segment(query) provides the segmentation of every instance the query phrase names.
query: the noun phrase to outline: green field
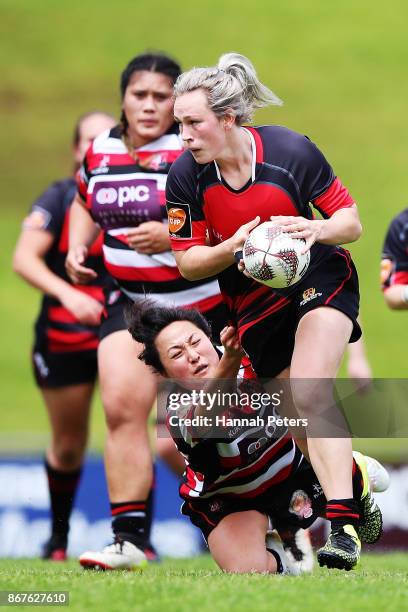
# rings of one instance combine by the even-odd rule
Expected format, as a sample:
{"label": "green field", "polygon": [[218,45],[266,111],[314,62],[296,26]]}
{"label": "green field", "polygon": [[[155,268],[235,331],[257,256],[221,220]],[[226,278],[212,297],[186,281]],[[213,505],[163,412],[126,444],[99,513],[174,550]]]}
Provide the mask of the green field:
{"label": "green field", "polygon": [[[246,54],[253,60],[262,79],[286,102],[283,108],[265,110],[257,116],[257,122],[276,122],[306,133],[319,145],[360,205],[365,235],[352,249],[361,277],[362,315],[368,352],[376,377],[405,377],[407,372],[405,336],[401,328],[407,315],[386,310],[378,284],[379,260],[384,231],[392,216],[405,205],[408,189],[406,168],[408,133],[406,106],[408,97],[406,28],[408,5],[398,0],[376,5],[369,0],[328,3],[323,0],[289,0],[285,3],[257,0],[249,5],[238,1],[194,3],[158,0],[154,4],[147,1],[69,0],[0,0],[0,119],[4,145],[0,151],[2,176],[0,273],[2,286],[0,318],[2,392],[0,401],[1,429],[0,446],[4,449],[42,448],[47,435],[46,417],[28,365],[32,322],[37,309],[38,295],[12,274],[9,263],[22,218],[33,198],[53,180],[70,172],[70,143],[72,123],[80,113],[96,107],[119,113],[118,76],[128,59],[148,47],[164,49],[181,59],[185,67],[215,63],[221,53],[232,49]],[[92,429],[92,447],[100,448],[103,436],[103,419],[97,402]],[[388,456],[399,459],[406,443],[390,442]]]}
{"label": "green field", "polygon": [[256,575],[223,575],[208,556],[190,560],[166,561],[156,566],[149,566],[143,574],[128,572],[105,574],[83,571],[72,561],[63,566],[39,561],[0,561],[0,590],[49,590],[70,592],[69,610],[96,610],[105,609],[111,612],[120,612],[126,609],[145,612],[162,610],[187,611],[194,609],[204,612],[238,610],[253,610],[262,611],[278,609],[287,612],[303,610],[329,609],[335,611],[369,611],[382,608],[388,611],[401,611],[408,608],[408,558],[400,554],[379,555],[373,554],[364,557],[358,570],[348,573],[337,570],[316,569],[314,574],[295,577]]}

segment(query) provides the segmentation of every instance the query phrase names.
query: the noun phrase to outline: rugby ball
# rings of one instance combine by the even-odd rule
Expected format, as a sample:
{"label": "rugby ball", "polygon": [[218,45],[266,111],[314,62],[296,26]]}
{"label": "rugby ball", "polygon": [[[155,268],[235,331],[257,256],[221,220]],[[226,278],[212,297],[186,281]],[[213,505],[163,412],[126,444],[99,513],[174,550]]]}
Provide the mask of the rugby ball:
{"label": "rugby ball", "polygon": [[251,231],[243,247],[243,256],[246,272],[255,280],[272,288],[284,288],[293,285],[302,279],[308,268],[310,261],[310,251],[302,254],[305,243],[304,239],[293,238],[278,225],[273,222],[264,222]]}

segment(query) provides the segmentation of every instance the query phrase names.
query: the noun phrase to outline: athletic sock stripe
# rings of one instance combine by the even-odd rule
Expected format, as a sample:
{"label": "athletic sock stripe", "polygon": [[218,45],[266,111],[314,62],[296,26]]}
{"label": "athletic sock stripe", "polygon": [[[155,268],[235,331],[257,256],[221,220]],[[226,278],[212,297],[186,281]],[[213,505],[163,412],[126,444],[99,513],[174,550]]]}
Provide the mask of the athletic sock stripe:
{"label": "athletic sock stripe", "polygon": [[126,505],[111,509],[111,513],[114,517],[115,516],[124,512],[126,512],[136,510],[145,511],[146,507],[146,504],[129,504],[127,505]]}
{"label": "athletic sock stripe", "polygon": [[345,518],[354,518],[359,519],[360,517],[360,515],[359,514],[349,513],[346,514],[344,513],[326,512],[326,515],[327,519],[331,519],[340,517]]}
{"label": "athletic sock stripe", "polygon": [[327,504],[327,509],[332,509],[344,511],[349,512],[351,509],[349,507],[339,504]]}

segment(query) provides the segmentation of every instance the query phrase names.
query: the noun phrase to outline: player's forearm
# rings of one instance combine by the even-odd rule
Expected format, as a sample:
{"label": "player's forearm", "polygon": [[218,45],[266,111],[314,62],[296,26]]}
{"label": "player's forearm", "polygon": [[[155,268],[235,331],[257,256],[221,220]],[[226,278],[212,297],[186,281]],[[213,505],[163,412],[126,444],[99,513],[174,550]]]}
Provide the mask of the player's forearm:
{"label": "player's forearm", "polygon": [[71,206],[70,211],[69,236],[69,248],[71,249],[80,246],[86,246],[88,249],[96,239],[100,231],[100,229],[93,220],[89,212],[81,202],[77,195]]}
{"label": "player's forearm", "polygon": [[321,230],[317,241],[324,244],[346,244],[358,240],[362,232],[362,227],[358,215],[357,208],[354,206],[349,208],[336,211],[330,219],[315,222],[321,223]]}
{"label": "player's forearm", "polygon": [[389,308],[395,310],[404,310],[408,309],[408,285],[403,285],[397,284],[391,286],[385,290],[384,294],[384,298]]}
{"label": "player's forearm", "polygon": [[13,260],[13,269],[18,274],[26,281],[35,288],[48,295],[62,301],[64,295],[68,292],[73,290],[72,286],[67,282],[52,272],[41,258],[28,252],[22,253],[17,250]]}
{"label": "player's forearm", "polygon": [[216,275],[224,270],[234,263],[233,247],[229,239],[213,247],[206,246],[193,246],[188,250],[181,253],[176,251],[174,253],[180,272],[185,279],[192,281],[210,277]]}

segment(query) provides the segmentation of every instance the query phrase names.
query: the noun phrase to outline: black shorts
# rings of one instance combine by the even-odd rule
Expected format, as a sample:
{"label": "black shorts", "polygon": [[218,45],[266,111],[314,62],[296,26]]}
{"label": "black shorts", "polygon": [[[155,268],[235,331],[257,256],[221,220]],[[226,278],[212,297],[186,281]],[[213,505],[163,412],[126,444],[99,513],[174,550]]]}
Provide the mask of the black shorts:
{"label": "black shorts", "polygon": [[338,248],[302,281],[298,285],[296,291],[287,298],[288,302],[281,309],[257,323],[245,331],[241,340],[244,348],[250,359],[257,376],[261,378],[269,378],[277,376],[283,370],[290,365],[294,348],[296,331],[300,320],[307,312],[322,306],[329,306],[342,312],[352,320],[353,328],[349,342],[356,342],[361,336],[361,329],[357,320],[359,309],[359,286],[357,273],[348,251]]}
{"label": "black shorts", "polygon": [[[117,289],[115,290],[109,290],[105,292],[105,308],[102,316],[99,336],[100,340],[113,333],[118,331],[127,330],[128,326],[126,323],[124,314],[126,307],[130,306],[132,302],[124,293]],[[216,344],[220,343],[219,335],[222,329],[227,325],[228,319],[227,309],[224,303],[220,302],[219,304],[206,312],[202,313],[206,318],[211,326],[213,340]]]}
{"label": "black shorts", "polygon": [[47,339],[37,336],[32,353],[32,362],[34,375],[37,385],[41,388],[58,388],[62,387],[95,382],[97,375],[97,350],[92,350],[69,352],[51,352],[47,347]]}
{"label": "black shorts", "polygon": [[313,470],[309,463],[304,459],[295,473],[282,483],[271,488],[271,490],[253,499],[235,499],[223,496],[216,496],[206,499],[198,499],[194,498],[184,501],[181,511],[188,516],[193,524],[200,528],[206,541],[211,532],[223,518],[233,513],[254,510],[266,515],[271,519],[273,527],[285,530],[295,530],[308,527],[320,516],[324,514],[326,500],[321,487]]}

